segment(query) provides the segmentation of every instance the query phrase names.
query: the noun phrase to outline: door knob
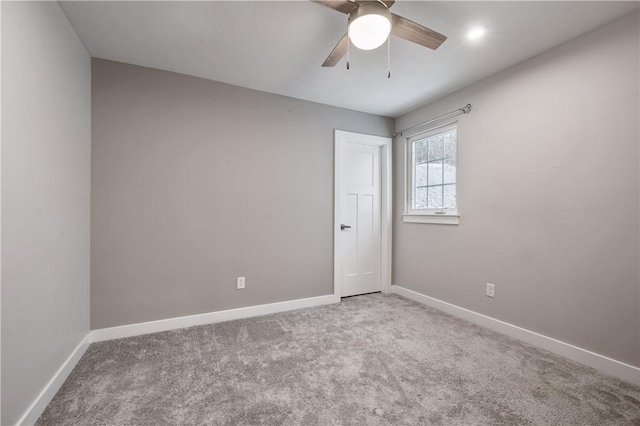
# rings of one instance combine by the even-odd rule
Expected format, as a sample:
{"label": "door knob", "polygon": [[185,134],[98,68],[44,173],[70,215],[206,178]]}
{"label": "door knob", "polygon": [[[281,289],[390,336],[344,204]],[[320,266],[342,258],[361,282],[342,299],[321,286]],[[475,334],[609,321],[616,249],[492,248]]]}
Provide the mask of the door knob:
{"label": "door knob", "polygon": [[341,224],[341,230],[349,229],[352,227],[349,225]]}

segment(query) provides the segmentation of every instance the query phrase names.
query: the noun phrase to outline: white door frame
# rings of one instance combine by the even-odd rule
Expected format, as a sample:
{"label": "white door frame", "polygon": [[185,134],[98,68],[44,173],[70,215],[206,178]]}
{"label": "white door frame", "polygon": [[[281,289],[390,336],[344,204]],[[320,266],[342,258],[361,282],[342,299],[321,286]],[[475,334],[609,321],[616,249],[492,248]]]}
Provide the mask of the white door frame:
{"label": "white door frame", "polygon": [[342,292],[342,250],[340,234],[341,208],[341,199],[340,194],[342,182],[343,149],[344,143],[351,142],[381,147],[381,270],[382,292],[386,294],[391,292],[392,231],[392,138],[350,132],[335,129],[334,191],[334,297],[339,303]]}

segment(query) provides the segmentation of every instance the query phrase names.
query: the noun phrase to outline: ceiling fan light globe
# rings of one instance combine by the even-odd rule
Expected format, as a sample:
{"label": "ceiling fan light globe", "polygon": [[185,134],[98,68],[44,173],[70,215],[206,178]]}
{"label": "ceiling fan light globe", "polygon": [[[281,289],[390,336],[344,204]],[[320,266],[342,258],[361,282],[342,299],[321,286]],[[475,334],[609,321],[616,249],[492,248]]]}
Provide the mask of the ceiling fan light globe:
{"label": "ceiling fan light globe", "polygon": [[391,31],[391,15],[388,9],[383,6],[376,3],[362,5],[352,14],[348,29],[349,37],[355,46],[363,50],[372,50],[382,45],[387,39]]}

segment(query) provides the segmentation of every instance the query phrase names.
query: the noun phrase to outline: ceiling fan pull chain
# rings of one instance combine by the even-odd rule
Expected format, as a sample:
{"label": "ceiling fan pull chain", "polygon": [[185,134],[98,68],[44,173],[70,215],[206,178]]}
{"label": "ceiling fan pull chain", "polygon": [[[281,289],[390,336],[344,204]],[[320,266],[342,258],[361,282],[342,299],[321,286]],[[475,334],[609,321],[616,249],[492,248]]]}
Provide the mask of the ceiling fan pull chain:
{"label": "ceiling fan pull chain", "polygon": [[347,31],[347,58],[346,69],[349,70],[350,68],[350,37],[348,31],[350,16],[348,20]]}
{"label": "ceiling fan pull chain", "polygon": [[387,39],[388,51],[388,74],[387,78],[390,78],[391,73],[390,72],[390,35]]}
{"label": "ceiling fan pull chain", "polygon": [[349,70],[350,68],[350,51],[349,44],[350,46],[350,42],[348,39],[348,43],[347,56],[346,69]]}

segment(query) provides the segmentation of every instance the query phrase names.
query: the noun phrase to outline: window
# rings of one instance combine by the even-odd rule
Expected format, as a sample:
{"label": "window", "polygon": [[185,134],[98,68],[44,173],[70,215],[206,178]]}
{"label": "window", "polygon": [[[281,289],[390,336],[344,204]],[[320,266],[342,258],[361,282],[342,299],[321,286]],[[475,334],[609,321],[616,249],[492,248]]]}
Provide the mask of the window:
{"label": "window", "polygon": [[457,177],[457,124],[453,123],[414,136],[407,139],[407,207],[404,222],[443,223],[458,224],[456,191]]}

